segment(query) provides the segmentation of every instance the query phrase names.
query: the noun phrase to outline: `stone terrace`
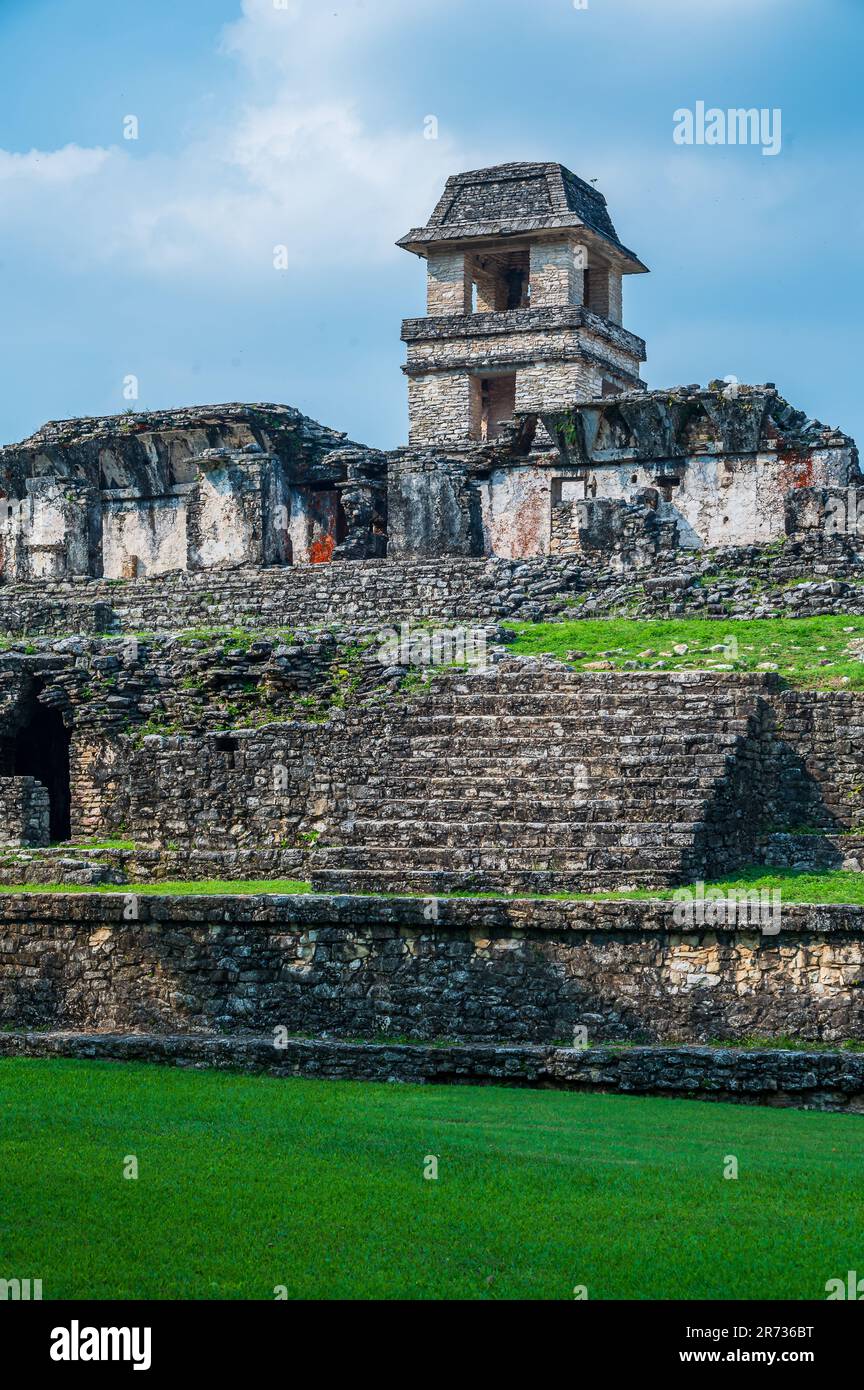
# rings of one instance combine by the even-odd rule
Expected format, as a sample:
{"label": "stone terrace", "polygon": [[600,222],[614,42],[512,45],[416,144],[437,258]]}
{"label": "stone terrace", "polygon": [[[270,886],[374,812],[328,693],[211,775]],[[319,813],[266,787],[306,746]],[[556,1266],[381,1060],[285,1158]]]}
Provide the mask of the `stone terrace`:
{"label": "stone terrace", "polygon": [[343,629],[400,622],[531,621],[624,613],[630,616],[762,617],[864,612],[864,554],[847,536],[819,536],[776,547],[752,547],[654,556],[644,567],[615,567],[584,557],[540,557],[518,560],[448,557],[435,560],[348,560],[335,564],[178,573],[130,581],[88,579],[0,585],[0,636],[132,633],[237,627],[253,630],[300,629],[333,626]]}
{"label": "stone terrace", "polygon": [[573,674],[557,663],[515,661],[469,679],[442,675],[383,729],[381,738],[360,748],[337,817],[330,813],[312,861],[314,885],[325,891],[444,892],[463,889],[542,892],[663,885],[724,872],[752,856],[763,764],[764,708],[758,699],[767,682],[652,676],[630,682]]}

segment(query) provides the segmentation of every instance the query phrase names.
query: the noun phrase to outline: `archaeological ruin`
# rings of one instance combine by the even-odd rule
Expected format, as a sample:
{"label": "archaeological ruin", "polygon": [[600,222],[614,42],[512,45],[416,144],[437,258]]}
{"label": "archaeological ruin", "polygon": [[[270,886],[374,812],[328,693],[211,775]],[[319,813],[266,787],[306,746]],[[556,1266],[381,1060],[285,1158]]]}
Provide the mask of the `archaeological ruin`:
{"label": "archaeological ruin", "polygon": [[514,625],[626,618],[715,620],[717,651],[742,619],[864,617],[864,484],[853,439],[794,408],[773,384],[711,383],[649,390],[640,376],[646,344],[624,325],[624,277],[647,269],[619,239],[602,193],[559,164],[514,163],[452,176],[428,220],[397,243],[426,263],[427,315],[402,322],[410,428],[405,446],[390,451],[355,441],[285,405],[229,404],[53,422],[0,452],[0,1054],[91,1056],[362,1079],[494,1081],[864,1109],[864,1055],[842,1047],[864,1037],[864,907],[788,904],[777,918],[681,912],[671,893],[754,865],[864,872],[864,692],[790,685],[772,668],[741,672],[720,654],[694,670],[670,670],[654,651],[628,669],[514,650]]}

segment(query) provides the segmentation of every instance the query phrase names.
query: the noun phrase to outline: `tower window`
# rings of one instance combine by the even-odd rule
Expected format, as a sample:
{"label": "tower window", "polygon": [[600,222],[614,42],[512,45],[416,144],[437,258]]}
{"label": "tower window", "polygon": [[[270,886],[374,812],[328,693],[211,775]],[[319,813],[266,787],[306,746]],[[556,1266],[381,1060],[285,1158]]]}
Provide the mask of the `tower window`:
{"label": "tower window", "polygon": [[470,438],[483,442],[495,439],[500,432],[501,426],[512,418],[516,404],[516,373],[471,378],[471,409]]}
{"label": "tower window", "polygon": [[530,302],[530,253],[526,250],[474,255],[471,268],[472,282],[472,312],[506,312],[528,307]]}

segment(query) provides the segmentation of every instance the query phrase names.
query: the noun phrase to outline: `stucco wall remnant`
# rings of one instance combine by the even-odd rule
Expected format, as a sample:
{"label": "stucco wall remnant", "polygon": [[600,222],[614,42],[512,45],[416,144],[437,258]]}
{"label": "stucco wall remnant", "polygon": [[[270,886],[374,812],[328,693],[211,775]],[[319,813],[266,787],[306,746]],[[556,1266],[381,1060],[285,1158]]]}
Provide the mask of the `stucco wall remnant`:
{"label": "stucco wall remnant", "polygon": [[97,577],[128,579],[190,570],[290,564],[331,557],[337,547],[350,539],[354,554],[379,554],[380,543],[371,539],[368,518],[361,518],[354,536],[338,501],[342,486],[380,488],[382,455],[352,443],[288,407],[272,405],[230,405],[51,423],[21,444],[0,449],[5,496],[0,498],[0,580],[10,582]]}

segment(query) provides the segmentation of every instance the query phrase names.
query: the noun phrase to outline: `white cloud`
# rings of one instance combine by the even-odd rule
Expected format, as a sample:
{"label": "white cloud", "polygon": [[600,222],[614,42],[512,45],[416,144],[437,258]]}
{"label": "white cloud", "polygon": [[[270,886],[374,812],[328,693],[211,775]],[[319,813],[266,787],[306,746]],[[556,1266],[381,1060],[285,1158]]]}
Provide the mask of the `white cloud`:
{"label": "white cloud", "polygon": [[0,179],[6,182],[18,181],[22,183],[45,184],[65,183],[98,173],[109,157],[109,151],[101,148],[82,148],[74,144],[70,144],[63,148],[49,152],[33,150],[25,154],[0,151]]}
{"label": "white cloud", "polygon": [[[269,0],[243,0],[241,17],[222,32],[220,47],[235,65],[232,90],[218,95],[222,118],[196,130],[176,155],[148,155],[144,143],[89,149],[71,145],[56,151],[16,154],[0,151],[0,227],[6,240],[16,237],[35,247],[62,245],[64,260],[71,268],[118,262],[126,276],[182,275],[233,283],[273,276],[273,247],[287,246],[289,274],[326,273],[328,266],[359,267],[396,255],[392,241],[430,213],[448,172],[518,156],[517,150],[466,150],[447,138],[425,140],[421,107],[388,124],[378,113],[377,89],[387,81],[388,44],[394,33],[409,54],[421,16],[403,0],[288,0],[284,10]],[[613,150],[601,139],[592,153],[583,140],[577,173],[597,172],[624,240],[637,240],[647,207],[662,206],[666,218],[691,224],[698,204],[712,203],[735,252],[764,233],[764,217],[781,205],[793,219],[806,215],[794,199],[794,183],[777,169],[764,177],[766,161],[741,150],[735,165],[671,147],[672,107],[669,111],[670,158],[647,160],[637,144]],[[439,0],[438,22],[456,24],[460,0]],[[653,0],[662,15],[685,7],[685,0]],[[748,205],[742,218],[741,192],[747,188]],[[509,0],[498,0],[505,15]],[[761,0],[768,10],[777,0]]]}
{"label": "white cloud", "polygon": [[69,265],[120,260],[125,273],[174,273],[241,278],[273,274],[273,246],[287,245],[289,271],[338,260],[344,266],[390,256],[394,239],[432,209],[445,175],[460,164],[460,155],[447,140],[427,141],[421,119],[394,129],[366,123],[353,97],[349,74],[357,69],[359,47],[372,43],[406,12],[395,0],[377,0],[374,5],[341,2],[338,17],[318,0],[292,0],[287,9],[276,9],[271,0],[244,0],[243,17],[225,31],[222,47],[236,59],[239,99],[230,118],[198,131],[176,156],[149,156],[137,146],[38,152],[23,155],[0,151],[0,179],[15,186],[15,197],[3,197],[0,222],[6,236],[16,233],[38,243],[60,228]]}

